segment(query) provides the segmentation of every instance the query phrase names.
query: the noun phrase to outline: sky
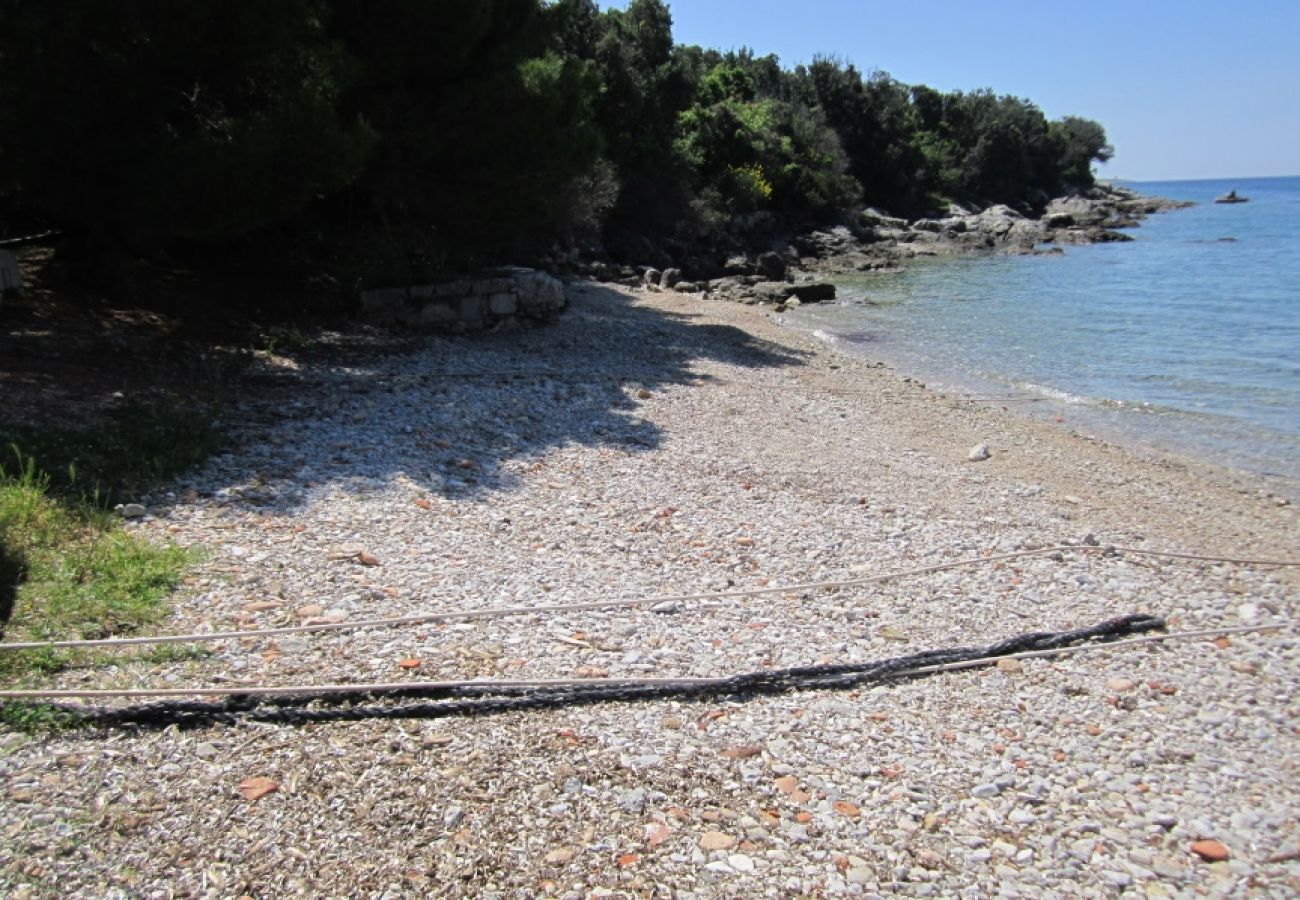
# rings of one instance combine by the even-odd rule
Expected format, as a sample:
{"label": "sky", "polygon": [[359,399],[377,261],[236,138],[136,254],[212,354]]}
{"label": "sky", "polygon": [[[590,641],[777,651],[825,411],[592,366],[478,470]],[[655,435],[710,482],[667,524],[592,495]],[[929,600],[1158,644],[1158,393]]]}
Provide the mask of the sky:
{"label": "sky", "polygon": [[[759,55],[777,54],[786,68],[811,61],[815,55],[835,55],[864,71],[883,70],[900,81],[948,90],[988,89],[1033,100],[1051,119],[1075,114],[1100,121],[1117,153],[1098,173],[1107,178],[1162,180],[1300,175],[1300,0],[1089,0],[1080,4],[1047,0],[927,0],[923,3],[881,0],[670,0],[676,41],[727,50],[749,47]],[[621,0],[601,7],[627,5]]]}

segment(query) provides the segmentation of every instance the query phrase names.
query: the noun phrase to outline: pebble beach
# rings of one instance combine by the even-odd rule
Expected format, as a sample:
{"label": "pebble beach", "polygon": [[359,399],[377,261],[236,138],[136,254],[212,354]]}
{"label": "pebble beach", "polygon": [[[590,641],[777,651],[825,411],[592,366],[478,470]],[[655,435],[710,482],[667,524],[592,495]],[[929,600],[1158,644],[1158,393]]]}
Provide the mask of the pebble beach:
{"label": "pebble beach", "polygon": [[[779,313],[701,296],[579,282],[568,286],[569,307],[554,325],[527,331],[405,341],[400,352],[366,352],[366,336],[337,339],[348,353],[313,361],[265,360],[265,386],[232,411],[233,446],[152,498],[129,529],[204,552],[163,631],[176,634],[351,622],[432,612],[730,592],[876,576],[971,559],[973,564],[840,588],[811,588],[633,606],[214,641],[198,652],[73,667],[57,676],[60,688],[224,687],[443,680],[720,676],[769,668],[864,661],[1086,625],[1133,612],[1163,616],[1171,632],[1279,624],[1280,628],[1015,662],[842,691],[603,704],[496,714],[283,724],[263,722],[0,736],[0,883],[15,897],[825,897],[1294,896],[1300,892],[1300,652],[1295,568],[1138,554],[1104,547],[1259,560],[1296,560],[1300,521],[1285,489],[1212,464],[1109,444],[1067,422],[1036,421],[986,399],[941,393],[784,325]],[[1053,547],[1067,548],[1000,562],[979,559]]]}

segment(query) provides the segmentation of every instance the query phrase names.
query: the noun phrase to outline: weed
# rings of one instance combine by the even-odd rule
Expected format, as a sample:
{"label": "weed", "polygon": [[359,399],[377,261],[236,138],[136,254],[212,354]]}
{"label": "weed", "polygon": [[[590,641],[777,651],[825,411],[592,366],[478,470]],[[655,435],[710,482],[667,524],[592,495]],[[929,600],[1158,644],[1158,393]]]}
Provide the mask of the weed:
{"label": "weed", "polygon": [[0,704],[0,725],[15,731],[34,733],[69,730],[85,727],[88,721],[76,712],[48,704],[14,701]]}
{"label": "weed", "polygon": [[209,648],[193,645],[163,644],[153,646],[139,654],[138,658],[145,662],[157,665],[206,659],[214,655]]}

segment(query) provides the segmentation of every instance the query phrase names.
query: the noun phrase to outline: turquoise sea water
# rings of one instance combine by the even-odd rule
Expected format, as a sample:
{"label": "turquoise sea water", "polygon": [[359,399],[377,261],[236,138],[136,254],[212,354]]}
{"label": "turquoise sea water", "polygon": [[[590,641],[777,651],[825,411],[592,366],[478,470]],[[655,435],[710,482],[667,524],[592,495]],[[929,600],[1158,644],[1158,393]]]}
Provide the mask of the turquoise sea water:
{"label": "turquoise sea water", "polygon": [[[1196,201],[1195,207],[1152,216],[1131,232],[1134,242],[1065,248],[1064,256],[970,256],[919,263],[897,274],[850,276],[839,279],[839,303],[793,311],[790,323],[871,358],[882,359],[932,383],[1017,405],[1028,413],[1049,416],[1079,430],[1130,443],[1151,446],[1265,474],[1300,480],[1300,177],[1219,181],[1141,182],[1126,185],[1147,194]],[[1213,198],[1234,189],[1250,203],[1214,205]]]}

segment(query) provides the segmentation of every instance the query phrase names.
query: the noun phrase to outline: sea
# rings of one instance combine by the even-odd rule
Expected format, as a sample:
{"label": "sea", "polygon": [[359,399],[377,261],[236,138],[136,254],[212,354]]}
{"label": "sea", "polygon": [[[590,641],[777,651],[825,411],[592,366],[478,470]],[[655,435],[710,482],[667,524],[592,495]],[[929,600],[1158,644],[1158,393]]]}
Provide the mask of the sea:
{"label": "sea", "polygon": [[[1300,481],[1300,177],[1121,183],[1142,193],[1195,202],[1194,207],[1152,215],[1131,231],[1132,242],[1065,247],[1063,256],[974,255],[920,261],[896,272],[839,276],[837,302],[792,310],[786,321],[848,351],[887,363],[934,388],[1013,408],[1081,432],[1134,447],[1155,449],[1284,480],[1293,486]],[[1250,201],[1230,206],[1212,201],[1232,189]]]}

